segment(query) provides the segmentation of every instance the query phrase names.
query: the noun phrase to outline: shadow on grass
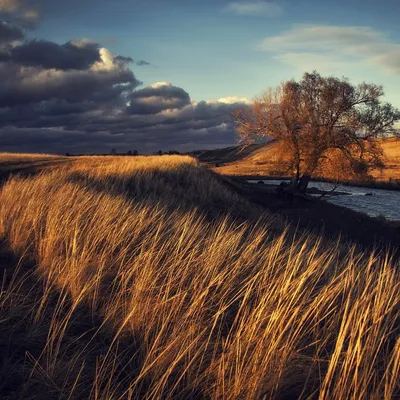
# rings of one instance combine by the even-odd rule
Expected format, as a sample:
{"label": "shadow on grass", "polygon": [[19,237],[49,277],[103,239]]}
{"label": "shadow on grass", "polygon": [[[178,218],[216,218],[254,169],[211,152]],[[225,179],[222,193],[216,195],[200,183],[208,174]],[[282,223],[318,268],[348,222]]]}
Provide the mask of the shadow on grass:
{"label": "shadow on grass", "polygon": [[117,196],[121,196],[128,201],[147,206],[164,208],[168,211],[191,211],[196,210],[208,220],[213,221],[217,218],[227,216],[238,221],[255,221],[269,216],[262,214],[265,210],[250,203],[227,186],[223,178],[213,172],[194,166],[184,166],[186,167],[168,171],[154,170],[148,173],[137,173],[129,177],[123,177],[116,175],[110,175],[104,178],[98,178],[79,172],[74,172],[69,175],[68,181],[78,185],[82,188],[91,190],[101,194],[105,193]]}
{"label": "shadow on grass", "polygon": [[266,145],[264,144],[252,144],[248,145],[236,146],[226,148],[210,150],[199,152],[195,152],[194,156],[201,162],[210,163],[230,163],[239,161],[245,158],[250,155],[257,150]]}
{"label": "shadow on grass", "polygon": [[[22,259],[8,249],[5,243],[0,243],[0,252],[1,291],[0,300],[0,398],[8,399],[97,398],[119,398],[129,392],[129,386],[139,376],[146,356],[143,339],[138,332],[121,335],[115,339],[115,329],[110,322],[106,321],[87,304],[83,302],[76,306],[68,294],[52,287],[38,273],[34,261],[28,258]],[[135,389],[134,394],[135,398],[144,398],[150,384],[145,377]],[[189,392],[179,385],[183,398],[200,398],[200,391],[192,388]],[[102,285],[110,287],[116,284],[112,279]]]}
{"label": "shadow on grass", "polygon": [[70,162],[70,160],[61,159],[53,160],[27,161],[3,162],[0,163],[0,187],[12,176],[19,175],[25,177],[33,176],[49,168],[53,168]]}

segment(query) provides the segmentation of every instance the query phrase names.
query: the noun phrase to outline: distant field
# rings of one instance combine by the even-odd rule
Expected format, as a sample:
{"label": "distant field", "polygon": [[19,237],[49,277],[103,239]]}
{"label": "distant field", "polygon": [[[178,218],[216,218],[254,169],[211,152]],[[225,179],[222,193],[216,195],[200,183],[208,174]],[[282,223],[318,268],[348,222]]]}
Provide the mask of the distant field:
{"label": "distant field", "polygon": [[[255,175],[282,176],[287,175],[284,163],[280,162],[280,158],[282,154],[282,150],[277,142],[270,142],[269,144],[263,145],[252,145],[247,148],[241,147],[229,148],[225,151],[222,149],[218,151],[206,151],[199,155],[201,161],[222,164],[222,165],[215,170],[222,174],[231,175]],[[384,152],[384,161],[386,167],[382,170],[376,170],[371,173],[377,181],[400,180],[400,138],[389,138],[381,141]],[[243,154],[239,151],[243,149]],[[323,172],[320,176],[324,177]]]}
{"label": "distant field", "polygon": [[49,154],[43,154],[21,153],[0,153],[0,163],[17,162],[37,161],[38,160],[48,160],[58,158],[60,158],[60,156]]}
{"label": "distant field", "polygon": [[13,153],[0,153],[0,182],[14,174],[26,173],[31,174],[43,169],[49,170],[51,168],[56,167],[71,161],[68,157],[46,154],[35,154]]}
{"label": "distant field", "polygon": [[[0,191],[0,397],[7,399],[236,399],[391,399],[400,397],[400,264],[387,255],[361,254],[348,244],[327,242],[320,237],[297,233],[262,208],[250,203],[231,189],[224,178],[203,167],[193,158],[186,156],[152,157],[84,157],[39,170],[28,176],[13,177],[3,182]],[[245,157],[262,157],[259,149]]]}

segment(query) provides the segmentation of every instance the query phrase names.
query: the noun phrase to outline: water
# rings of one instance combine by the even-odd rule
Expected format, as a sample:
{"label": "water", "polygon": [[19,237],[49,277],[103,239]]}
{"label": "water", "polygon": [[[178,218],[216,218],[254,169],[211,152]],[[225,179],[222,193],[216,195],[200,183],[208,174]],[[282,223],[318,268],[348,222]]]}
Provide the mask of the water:
{"label": "water", "polygon": [[[353,186],[349,186],[339,185],[336,191],[345,192],[349,195],[326,196],[325,199],[331,203],[349,208],[355,211],[364,213],[372,217],[384,216],[386,219],[394,221],[396,220],[400,220],[400,191],[393,191]],[[313,187],[321,190],[328,191],[332,190],[335,186],[334,184],[315,181],[309,182],[309,188]],[[264,184],[278,185],[282,180],[263,180]],[[258,182],[256,179],[248,182],[254,183]],[[367,193],[373,194],[369,196],[366,196]]]}

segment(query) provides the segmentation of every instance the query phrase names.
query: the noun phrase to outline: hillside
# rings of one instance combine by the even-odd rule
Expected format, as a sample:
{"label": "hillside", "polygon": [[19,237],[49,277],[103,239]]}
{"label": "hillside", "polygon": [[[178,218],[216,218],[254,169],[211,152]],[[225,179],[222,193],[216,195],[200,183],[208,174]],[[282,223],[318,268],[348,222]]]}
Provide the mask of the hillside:
{"label": "hillside", "polygon": [[[220,167],[214,168],[217,172],[228,175],[245,176],[257,175],[272,176],[283,176],[287,175],[284,163],[280,162],[280,155],[284,153],[276,140],[264,145],[253,145],[248,148],[243,156],[238,157],[239,151],[232,147],[225,150],[221,149],[217,152],[204,152],[198,156],[200,161],[205,162],[210,162],[222,164]],[[400,180],[400,139],[392,137],[387,139],[382,139],[382,146],[384,153],[384,161],[386,166],[384,170],[376,170],[371,173],[377,181],[399,180]],[[236,149],[243,149],[243,146],[238,146]]]}
{"label": "hillside", "polygon": [[253,144],[246,146],[233,146],[225,148],[201,151],[197,151],[190,153],[202,162],[228,163],[234,160],[237,161],[243,159],[264,146],[263,144]]}
{"label": "hillside", "polygon": [[155,157],[82,157],[23,176],[15,176],[1,184],[0,192],[0,397],[6,399],[227,399],[250,399],[317,398],[321,400],[372,398],[392,399],[400,395],[400,348],[398,323],[400,319],[399,262],[388,254],[359,253],[353,245],[342,241],[328,242],[303,230],[296,232],[268,212],[240,196],[224,178],[200,166],[195,159],[185,156]]}

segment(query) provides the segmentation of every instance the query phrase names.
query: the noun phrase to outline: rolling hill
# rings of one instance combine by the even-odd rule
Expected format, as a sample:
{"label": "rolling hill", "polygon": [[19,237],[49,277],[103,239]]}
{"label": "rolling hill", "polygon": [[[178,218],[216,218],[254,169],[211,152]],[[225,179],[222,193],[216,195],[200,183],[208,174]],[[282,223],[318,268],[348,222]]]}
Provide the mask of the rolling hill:
{"label": "rolling hill", "polygon": [[[195,155],[201,162],[219,164],[219,166],[214,165],[213,168],[220,173],[228,175],[245,176],[255,175],[266,176],[283,176],[287,175],[285,164],[280,158],[282,151],[277,141],[272,141],[267,144],[231,147],[224,149],[205,151]],[[382,170],[373,170],[372,175],[376,180],[381,181],[400,180],[400,138],[392,137],[381,140],[384,153],[384,158],[385,168]]]}

